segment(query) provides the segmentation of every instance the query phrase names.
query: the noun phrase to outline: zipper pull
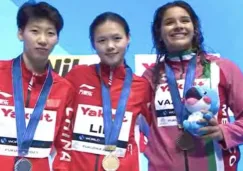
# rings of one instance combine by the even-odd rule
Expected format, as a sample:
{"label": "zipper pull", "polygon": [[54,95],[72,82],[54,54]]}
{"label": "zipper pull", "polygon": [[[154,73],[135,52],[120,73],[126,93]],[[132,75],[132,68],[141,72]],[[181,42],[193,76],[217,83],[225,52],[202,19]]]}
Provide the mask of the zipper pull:
{"label": "zipper pull", "polygon": [[183,75],[185,71],[184,66],[183,59],[181,55],[179,57],[181,64],[181,70],[182,68],[180,75],[180,79],[183,79]]}
{"label": "zipper pull", "polygon": [[113,68],[110,68],[110,72],[109,76],[108,85],[111,86],[112,85],[113,73]]}
{"label": "zipper pull", "polygon": [[34,83],[35,76],[33,75],[32,74],[31,80],[29,82],[28,86],[28,90],[31,91]]}

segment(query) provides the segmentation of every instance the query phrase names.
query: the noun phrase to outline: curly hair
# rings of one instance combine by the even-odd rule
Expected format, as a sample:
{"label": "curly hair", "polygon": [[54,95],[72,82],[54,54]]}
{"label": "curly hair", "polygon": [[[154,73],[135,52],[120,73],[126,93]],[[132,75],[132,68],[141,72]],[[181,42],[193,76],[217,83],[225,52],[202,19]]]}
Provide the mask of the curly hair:
{"label": "curly hair", "polygon": [[152,25],[152,34],[153,44],[156,51],[157,57],[157,58],[153,73],[153,81],[155,85],[159,84],[160,78],[160,70],[163,65],[160,61],[160,60],[163,56],[167,54],[167,49],[165,44],[163,40],[161,40],[161,29],[162,21],[166,11],[170,8],[175,7],[180,7],[187,11],[192,21],[194,28],[194,36],[192,42],[192,47],[195,51],[201,58],[202,65],[205,61],[205,55],[204,57],[205,52],[203,42],[204,42],[204,38],[201,29],[201,25],[199,17],[197,15],[193,9],[189,4],[184,1],[174,1],[166,4],[158,8],[155,12]]}

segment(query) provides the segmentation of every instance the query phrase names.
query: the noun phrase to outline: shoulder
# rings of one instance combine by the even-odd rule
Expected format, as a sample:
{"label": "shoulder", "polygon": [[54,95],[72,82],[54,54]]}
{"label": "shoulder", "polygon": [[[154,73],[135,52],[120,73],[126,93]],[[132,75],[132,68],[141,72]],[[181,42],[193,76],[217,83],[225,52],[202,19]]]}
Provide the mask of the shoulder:
{"label": "shoulder", "polygon": [[207,59],[212,62],[215,62],[220,68],[222,70],[226,72],[227,70],[227,72],[231,70],[234,70],[239,68],[234,62],[224,57],[212,55],[207,55],[206,58]]}
{"label": "shoulder", "polygon": [[72,68],[66,75],[65,78],[69,80],[70,79],[76,79],[81,77],[85,75],[95,73],[95,64],[91,65],[77,65]]}
{"label": "shoulder", "polygon": [[135,75],[137,74],[133,74],[133,81],[141,84],[149,84],[148,80],[145,78],[141,76]]}
{"label": "shoulder", "polygon": [[0,60],[0,70],[2,70],[11,69],[12,67],[12,61],[14,60],[10,59],[12,60]]}
{"label": "shoulder", "polygon": [[66,79],[60,76],[56,73],[53,71],[52,73],[53,79],[55,84],[58,84],[58,88],[59,87],[61,88],[63,92],[69,93],[71,90],[71,92],[74,91],[74,88],[72,84]]}

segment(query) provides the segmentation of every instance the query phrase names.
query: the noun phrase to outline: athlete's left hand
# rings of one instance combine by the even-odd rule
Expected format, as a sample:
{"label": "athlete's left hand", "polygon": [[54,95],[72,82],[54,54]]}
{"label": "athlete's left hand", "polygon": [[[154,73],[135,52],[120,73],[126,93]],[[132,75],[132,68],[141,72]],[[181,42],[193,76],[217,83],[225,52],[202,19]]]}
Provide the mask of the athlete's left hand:
{"label": "athlete's left hand", "polygon": [[220,141],[224,140],[223,132],[222,131],[216,119],[214,117],[209,120],[203,119],[198,122],[204,123],[202,122],[207,122],[208,124],[208,125],[199,129],[198,131],[205,133],[205,134],[201,136],[202,139],[206,139],[211,138],[209,139]]}

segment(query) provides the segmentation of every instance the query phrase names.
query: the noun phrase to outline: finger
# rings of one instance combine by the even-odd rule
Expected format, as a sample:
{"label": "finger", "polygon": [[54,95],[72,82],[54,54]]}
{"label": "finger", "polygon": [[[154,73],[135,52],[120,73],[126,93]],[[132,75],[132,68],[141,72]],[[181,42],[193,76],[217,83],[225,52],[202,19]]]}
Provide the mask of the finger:
{"label": "finger", "polygon": [[201,119],[197,121],[198,125],[200,123],[208,123],[208,121],[204,119]]}
{"label": "finger", "polygon": [[215,133],[212,133],[201,136],[202,139],[214,139],[215,136],[216,138],[217,134],[218,133],[213,132]]}
{"label": "finger", "polygon": [[219,132],[215,132],[201,136],[202,139],[206,139],[219,140],[220,139],[220,135]]}
{"label": "finger", "polygon": [[198,121],[196,123],[201,126],[206,127],[204,126],[208,126],[208,122],[206,122],[202,121],[204,122]]}
{"label": "finger", "polygon": [[208,134],[215,132],[218,132],[218,130],[219,132],[218,127],[212,126],[206,126],[201,128],[197,131],[200,132]]}
{"label": "finger", "polygon": [[207,123],[212,126],[214,126],[218,125],[218,122],[217,121],[214,117],[209,120],[204,119],[200,119],[200,120],[196,122],[201,125],[204,124],[205,125]]}
{"label": "finger", "polygon": [[214,118],[213,118],[209,120],[208,123],[213,126],[219,125],[218,124],[218,123],[216,119]]}

